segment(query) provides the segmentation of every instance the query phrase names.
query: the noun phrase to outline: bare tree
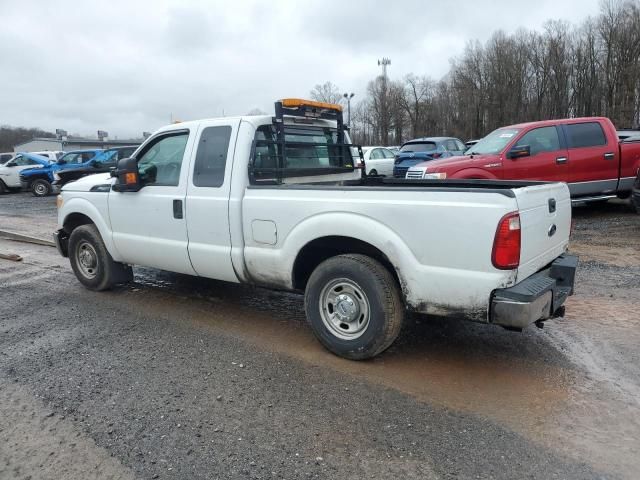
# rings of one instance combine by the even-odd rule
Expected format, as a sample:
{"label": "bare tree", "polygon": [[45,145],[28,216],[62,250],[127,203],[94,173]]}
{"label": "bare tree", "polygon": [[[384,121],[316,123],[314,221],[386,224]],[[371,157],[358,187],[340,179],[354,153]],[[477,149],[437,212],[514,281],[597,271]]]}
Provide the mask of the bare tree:
{"label": "bare tree", "polygon": [[310,95],[313,100],[329,103],[333,103],[335,104],[340,103],[343,97],[341,92],[337,86],[331,82],[328,81],[323,84],[318,84],[311,90]]}

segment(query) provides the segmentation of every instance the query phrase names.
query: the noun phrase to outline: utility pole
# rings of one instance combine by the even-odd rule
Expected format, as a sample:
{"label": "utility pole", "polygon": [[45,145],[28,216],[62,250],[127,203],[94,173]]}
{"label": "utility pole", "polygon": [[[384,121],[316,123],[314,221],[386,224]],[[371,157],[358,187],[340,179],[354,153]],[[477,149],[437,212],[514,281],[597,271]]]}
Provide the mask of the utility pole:
{"label": "utility pole", "polygon": [[380,60],[378,60],[378,66],[382,66],[383,75],[382,76],[382,89],[380,101],[380,117],[379,126],[382,145],[387,146],[388,144],[389,126],[390,124],[388,110],[388,87],[387,66],[391,64],[391,60],[387,57],[384,57]]}
{"label": "utility pole", "polygon": [[348,127],[351,127],[351,111],[350,107],[351,99],[356,95],[353,93],[344,93],[343,96],[347,101],[348,113],[348,117],[347,123]]}

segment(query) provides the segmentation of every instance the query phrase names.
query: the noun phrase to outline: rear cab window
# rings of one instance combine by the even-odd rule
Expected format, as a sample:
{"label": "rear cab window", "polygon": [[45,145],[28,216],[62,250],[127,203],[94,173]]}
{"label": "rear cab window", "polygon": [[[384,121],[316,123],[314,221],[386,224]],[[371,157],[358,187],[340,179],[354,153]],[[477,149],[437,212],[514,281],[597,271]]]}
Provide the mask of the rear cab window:
{"label": "rear cab window", "polygon": [[284,143],[278,142],[276,127],[272,125],[264,125],[257,128],[255,136],[255,144],[253,156],[253,182],[261,182],[277,180],[278,173],[286,177],[321,175],[354,170],[354,156],[351,148],[338,142],[337,128],[326,127],[311,125],[284,125]]}
{"label": "rear cab window", "polygon": [[232,130],[232,126],[224,125],[222,126],[212,126],[204,128],[200,136],[198,144],[193,175],[193,184],[197,187],[219,187],[223,185],[229,147]]}
{"label": "rear cab window", "polygon": [[578,148],[602,146],[607,145],[607,139],[600,123],[596,122],[587,122],[583,123],[565,124],[565,129],[567,136],[568,148]]}

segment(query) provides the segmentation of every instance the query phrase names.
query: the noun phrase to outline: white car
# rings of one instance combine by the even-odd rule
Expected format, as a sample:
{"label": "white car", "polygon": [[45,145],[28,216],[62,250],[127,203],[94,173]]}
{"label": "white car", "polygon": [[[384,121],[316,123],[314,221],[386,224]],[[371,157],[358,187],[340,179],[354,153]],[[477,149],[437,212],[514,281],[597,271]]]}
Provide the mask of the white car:
{"label": "white car", "polygon": [[343,126],[341,106],[296,99],[277,101],[274,115],[231,117],[186,122],[163,127],[152,135],[112,172],[87,176],[65,185],[58,197],[58,229],[53,235],[60,253],[68,258],[78,281],[90,290],[104,290],[133,278],[131,265],[141,265],[183,274],[304,293],[306,316],[317,339],[331,352],[349,359],[371,358],[388,348],[399,334],[407,310],[503,326],[516,331],[562,314],[564,302],[572,292],[578,257],[567,255],[571,218],[569,190],[565,183],[474,181],[396,181],[388,183],[363,178],[354,159],[359,156]]}
{"label": "white car", "polygon": [[17,153],[13,158],[0,165],[0,193],[5,193],[10,190],[20,188],[21,186],[19,175],[22,170],[29,168],[40,168],[51,162],[50,158],[35,154],[27,153]]}
{"label": "white car", "polygon": [[367,147],[362,147],[367,175],[379,175],[392,177],[393,173],[393,169],[395,156],[392,150],[385,147],[377,146],[369,146]]}

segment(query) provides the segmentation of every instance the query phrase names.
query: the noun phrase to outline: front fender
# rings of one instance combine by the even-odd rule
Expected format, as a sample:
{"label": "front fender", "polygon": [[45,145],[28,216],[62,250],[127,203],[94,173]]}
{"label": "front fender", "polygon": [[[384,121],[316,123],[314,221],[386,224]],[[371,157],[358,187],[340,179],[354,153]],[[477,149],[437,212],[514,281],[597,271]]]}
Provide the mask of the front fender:
{"label": "front fender", "polygon": [[456,172],[446,178],[457,179],[476,179],[497,180],[501,179],[497,175],[492,172],[479,168],[467,168]]}
{"label": "front fender", "polygon": [[74,197],[69,199],[65,199],[63,206],[58,210],[58,228],[61,229],[69,216],[76,213],[84,215],[91,220],[98,230],[104,242],[105,246],[115,261],[122,261],[122,257],[113,243],[112,231],[108,216],[107,199],[108,194],[95,193],[91,193],[91,195],[104,197],[100,208],[94,204],[94,202],[82,197]]}

